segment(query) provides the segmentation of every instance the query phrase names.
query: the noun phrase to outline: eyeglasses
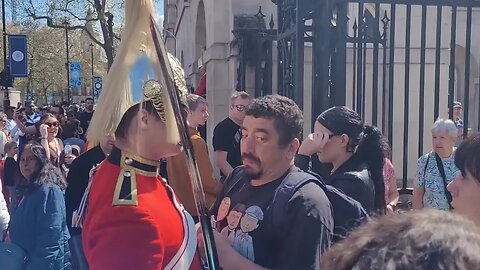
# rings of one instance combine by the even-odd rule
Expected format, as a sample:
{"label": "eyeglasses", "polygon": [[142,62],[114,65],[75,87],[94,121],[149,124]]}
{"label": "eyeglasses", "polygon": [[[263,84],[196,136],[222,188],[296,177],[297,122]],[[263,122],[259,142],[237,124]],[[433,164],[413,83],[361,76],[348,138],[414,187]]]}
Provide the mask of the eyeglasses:
{"label": "eyeglasses", "polygon": [[245,111],[246,107],[245,105],[233,105],[236,109],[237,111],[241,112]]}
{"label": "eyeglasses", "polygon": [[55,122],[49,123],[51,122],[45,122],[44,124],[48,126],[50,128],[54,127],[58,127],[59,126],[59,122]]}

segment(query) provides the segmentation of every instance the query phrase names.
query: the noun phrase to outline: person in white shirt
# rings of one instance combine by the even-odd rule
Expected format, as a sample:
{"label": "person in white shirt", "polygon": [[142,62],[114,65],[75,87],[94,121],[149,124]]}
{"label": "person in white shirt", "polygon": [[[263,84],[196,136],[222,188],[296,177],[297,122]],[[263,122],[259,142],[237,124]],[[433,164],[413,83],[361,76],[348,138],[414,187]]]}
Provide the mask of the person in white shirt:
{"label": "person in white shirt", "polygon": [[12,106],[9,106],[5,111],[5,113],[7,117],[6,127],[5,128],[6,130],[9,134],[11,138],[11,140],[15,141],[17,144],[18,146],[18,137],[21,135],[23,135],[17,126],[15,121],[14,118],[14,112],[16,108]]}

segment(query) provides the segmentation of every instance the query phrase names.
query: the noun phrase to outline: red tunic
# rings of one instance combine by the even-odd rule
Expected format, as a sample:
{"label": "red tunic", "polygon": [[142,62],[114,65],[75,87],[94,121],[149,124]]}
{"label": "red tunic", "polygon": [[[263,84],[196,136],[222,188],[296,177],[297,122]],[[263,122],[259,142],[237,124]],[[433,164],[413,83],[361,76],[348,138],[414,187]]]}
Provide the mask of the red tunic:
{"label": "red tunic", "polygon": [[199,259],[196,253],[196,235],[193,222],[186,212],[175,202],[174,196],[171,190],[156,172],[156,166],[150,162],[114,149],[108,159],[103,162],[95,173],[88,199],[87,213],[83,227],[82,235],[85,254],[91,270],[121,270],[140,269],[144,270],[165,269],[201,269]]}

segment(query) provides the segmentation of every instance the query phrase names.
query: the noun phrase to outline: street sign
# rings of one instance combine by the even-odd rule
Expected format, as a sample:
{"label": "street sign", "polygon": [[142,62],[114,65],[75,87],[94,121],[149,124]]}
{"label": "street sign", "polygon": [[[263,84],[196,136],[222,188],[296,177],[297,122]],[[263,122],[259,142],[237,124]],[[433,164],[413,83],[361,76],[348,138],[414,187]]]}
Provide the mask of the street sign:
{"label": "street sign", "polygon": [[29,91],[27,91],[26,97],[26,101],[33,101],[33,92]]}
{"label": "street sign", "polygon": [[70,72],[70,87],[73,89],[77,89],[81,87],[81,63],[79,62],[70,62],[69,66]]}
{"label": "street sign", "polygon": [[102,77],[96,76],[94,76],[94,96],[93,98],[95,103],[96,103],[100,95],[102,88]]}

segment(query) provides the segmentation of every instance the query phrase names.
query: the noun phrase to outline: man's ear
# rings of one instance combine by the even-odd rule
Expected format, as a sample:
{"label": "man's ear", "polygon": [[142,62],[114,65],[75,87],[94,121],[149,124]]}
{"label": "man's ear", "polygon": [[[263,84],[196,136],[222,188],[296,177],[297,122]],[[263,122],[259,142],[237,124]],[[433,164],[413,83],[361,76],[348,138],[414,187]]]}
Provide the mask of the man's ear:
{"label": "man's ear", "polygon": [[137,114],[137,121],[140,128],[140,129],[144,129],[147,128],[150,121],[150,117],[151,117],[150,113],[146,110],[144,109],[140,109]]}
{"label": "man's ear", "polygon": [[348,148],[348,146],[350,139],[348,135],[344,134],[343,133],[340,137],[341,145],[346,148]]}
{"label": "man's ear", "polygon": [[298,138],[294,138],[290,143],[288,146],[288,150],[287,154],[289,158],[291,157],[294,158],[300,146],[300,140]]}

